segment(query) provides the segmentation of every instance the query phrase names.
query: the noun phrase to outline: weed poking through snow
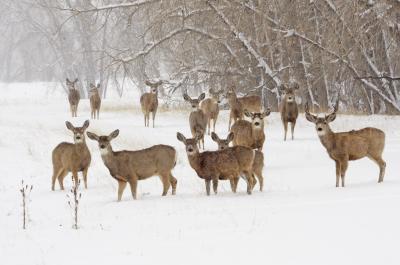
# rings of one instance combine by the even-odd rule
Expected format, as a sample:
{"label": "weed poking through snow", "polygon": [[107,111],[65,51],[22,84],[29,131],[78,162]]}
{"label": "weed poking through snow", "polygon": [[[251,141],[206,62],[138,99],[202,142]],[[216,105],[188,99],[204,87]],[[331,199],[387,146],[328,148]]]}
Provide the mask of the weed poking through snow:
{"label": "weed poking through snow", "polygon": [[22,180],[21,183],[21,187],[20,191],[22,196],[22,206],[23,214],[22,212],[23,222],[23,229],[26,229],[27,218],[28,212],[28,208],[27,204],[29,201],[29,196],[33,188],[33,185],[24,184],[24,180]]}

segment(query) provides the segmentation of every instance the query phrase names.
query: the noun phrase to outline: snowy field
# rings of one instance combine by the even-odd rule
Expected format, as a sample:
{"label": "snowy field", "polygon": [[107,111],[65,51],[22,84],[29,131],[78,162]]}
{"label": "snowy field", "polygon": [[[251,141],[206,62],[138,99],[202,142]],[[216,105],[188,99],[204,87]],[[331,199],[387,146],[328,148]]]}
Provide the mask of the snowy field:
{"label": "snowy field", "polygon": [[[67,191],[60,191],[57,183],[55,192],[50,191],[52,174],[51,151],[61,141],[72,141],[72,133],[64,127],[66,119],[79,126],[90,117],[89,100],[81,100],[78,111],[78,118],[71,119],[65,95],[52,86],[44,84],[18,84],[7,86],[3,84],[0,88],[0,153],[1,157],[0,178],[0,260],[3,265],[52,264],[217,264],[400,264],[399,248],[400,244],[400,117],[378,116],[340,116],[331,124],[335,131],[348,130],[371,126],[383,129],[386,133],[386,147],[384,152],[387,168],[384,183],[378,184],[378,167],[368,159],[351,162],[347,173],[346,188],[335,188],[335,165],[318,140],[313,124],[307,122],[302,113],[299,119],[295,141],[283,142],[283,130],[277,112],[268,117],[265,130],[267,139],[264,148],[266,165],[264,169],[265,191],[260,193],[256,187],[252,196],[246,195],[244,181],[240,181],[237,195],[232,193],[228,182],[220,182],[219,194],[206,197],[204,184],[189,166],[183,144],[176,140],[177,130],[189,137],[188,111],[157,113],[156,128],[144,128],[142,115],[138,107],[138,93],[128,90],[122,100],[112,96],[104,101],[99,120],[91,121],[88,131],[108,135],[113,129],[120,129],[120,135],[113,142],[114,150],[143,148],[162,143],[174,146],[178,152],[178,162],[173,173],[178,180],[177,195],[161,197],[162,185],[157,177],[138,183],[138,201],[133,201],[128,186],[121,202],[117,202],[117,184],[103,164],[96,142],[86,139],[93,157],[88,176],[89,188],[82,191],[79,230],[72,229],[72,215],[66,199]],[[20,184],[21,179],[34,186],[30,199],[28,230],[22,230]],[[223,111],[217,125],[217,134],[226,137],[228,112]],[[216,145],[207,135],[205,149],[216,150]],[[67,189],[73,184],[68,176],[64,183]]]}

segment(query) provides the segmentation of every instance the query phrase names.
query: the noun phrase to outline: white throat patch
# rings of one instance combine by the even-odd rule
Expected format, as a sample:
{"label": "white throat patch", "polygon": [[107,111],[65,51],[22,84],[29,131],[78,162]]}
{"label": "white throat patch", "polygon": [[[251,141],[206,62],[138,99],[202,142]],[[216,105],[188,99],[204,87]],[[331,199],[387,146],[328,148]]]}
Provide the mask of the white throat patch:
{"label": "white throat patch", "polygon": [[100,148],[100,151],[101,155],[107,155],[109,153],[108,148]]}

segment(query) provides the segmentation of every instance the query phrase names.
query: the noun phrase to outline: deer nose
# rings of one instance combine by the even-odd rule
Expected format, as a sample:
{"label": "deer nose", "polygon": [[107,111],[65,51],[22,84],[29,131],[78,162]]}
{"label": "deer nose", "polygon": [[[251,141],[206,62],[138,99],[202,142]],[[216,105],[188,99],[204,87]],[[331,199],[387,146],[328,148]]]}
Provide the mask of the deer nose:
{"label": "deer nose", "polygon": [[77,136],[76,139],[79,140],[82,138],[79,136]]}
{"label": "deer nose", "polygon": [[259,126],[261,124],[259,122],[255,122],[255,126]]}
{"label": "deer nose", "polygon": [[317,128],[318,131],[322,131],[323,129],[320,127]]}
{"label": "deer nose", "polygon": [[103,149],[105,148],[105,145],[101,144],[103,145],[100,145],[100,148]]}
{"label": "deer nose", "polygon": [[194,149],[190,148],[189,147],[188,152],[193,152],[193,150]]}

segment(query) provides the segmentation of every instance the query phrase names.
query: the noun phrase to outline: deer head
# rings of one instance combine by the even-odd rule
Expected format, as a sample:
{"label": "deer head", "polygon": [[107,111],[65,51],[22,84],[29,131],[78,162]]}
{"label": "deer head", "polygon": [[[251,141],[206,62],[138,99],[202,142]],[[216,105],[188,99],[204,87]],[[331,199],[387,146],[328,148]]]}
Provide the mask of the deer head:
{"label": "deer head", "polygon": [[205,98],[205,93],[202,93],[197,99],[193,99],[190,97],[185,93],[183,95],[184,100],[188,102],[189,102],[192,107],[193,110],[197,110],[199,109],[199,105],[201,101]]}
{"label": "deer head", "polygon": [[255,129],[263,129],[264,127],[264,118],[269,115],[270,115],[271,111],[268,107],[265,112],[261,113],[250,112],[246,110],[244,110],[244,112],[245,116],[251,118],[252,127]]}
{"label": "deer head", "polygon": [[161,80],[157,82],[152,82],[148,80],[147,81],[146,79],[145,84],[150,87],[151,91],[150,89],[151,93],[155,94],[158,93],[158,88],[162,83],[162,81]]}
{"label": "deer head", "polygon": [[294,83],[293,85],[289,87],[283,84],[282,84],[279,89],[282,93],[283,95],[283,101],[289,103],[295,102],[295,91],[299,89],[299,87],[298,83]]}
{"label": "deer head", "polygon": [[67,77],[66,79],[66,84],[69,90],[71,90],[76,89],[76,85],[78,81],[78,78],[77,78],[73,81],[71,82]]}
{"label": "deer head", "polygon": [[209,93],[212,98],[216,101],[217,101],[218,105],[221,101],[220,98],[223,93],[223,90],[215,91],[213,91],[215,90],[211,88],[210,90],[209,88]]}
{"label": "deer head", "polygon": [[178,132],[177,133],[177,139],[182,142],[185,146],[186,152],[188,156],[192,156],[198,154],[199,152],[198,147],[198,143],[201,138],[199,135],[195,135],[197,136],[194,138],[192,138],[186,139],[184,135]]}
{"label": "deer head", "polygon": [[110,142],[119,135],[119,129],[115,130],[107,136],[99,136],[94,133],[90,132],[87,132],[87,135],[90,139],[98,142],[99,150],[100,148],[100,153],[103,155],[107,154],[110,150],[112,150],[111,144]]}
{"label": "deer head", "polygon": [[226,139],[220,139],[216,133],[214,132],[212,132],[211,136],[213,141],[215,141],[218,145],[218,150],[223,150],[229,147],[229,143],[234,140],[234,133],[232,132],[229,133]]}
{"label": "deer head", "polygon": [[68,121],[66,121],[66,127],[73,132],[74,136],[74,143],[78,144],[79,143],[83,143],[85,140],[85,136],[84,134],[89,125],[89,121],[87,120],[86,120],[83,125],[82,127],[75,127]]}
{"label": "deer head", "polygon": [[325,114],[324,117],[319,117],[310,113],[309,111],[309,107],[308,103],[306,103],[305,108],[305,115],[307,120],[315,124],[317,133],[320,137],[331,131],[329,124],[331,122],[335,120],[336,118],[336,114],[338,110],[338,105],[339,101],[337,101],[333,109],[330,114]]}

